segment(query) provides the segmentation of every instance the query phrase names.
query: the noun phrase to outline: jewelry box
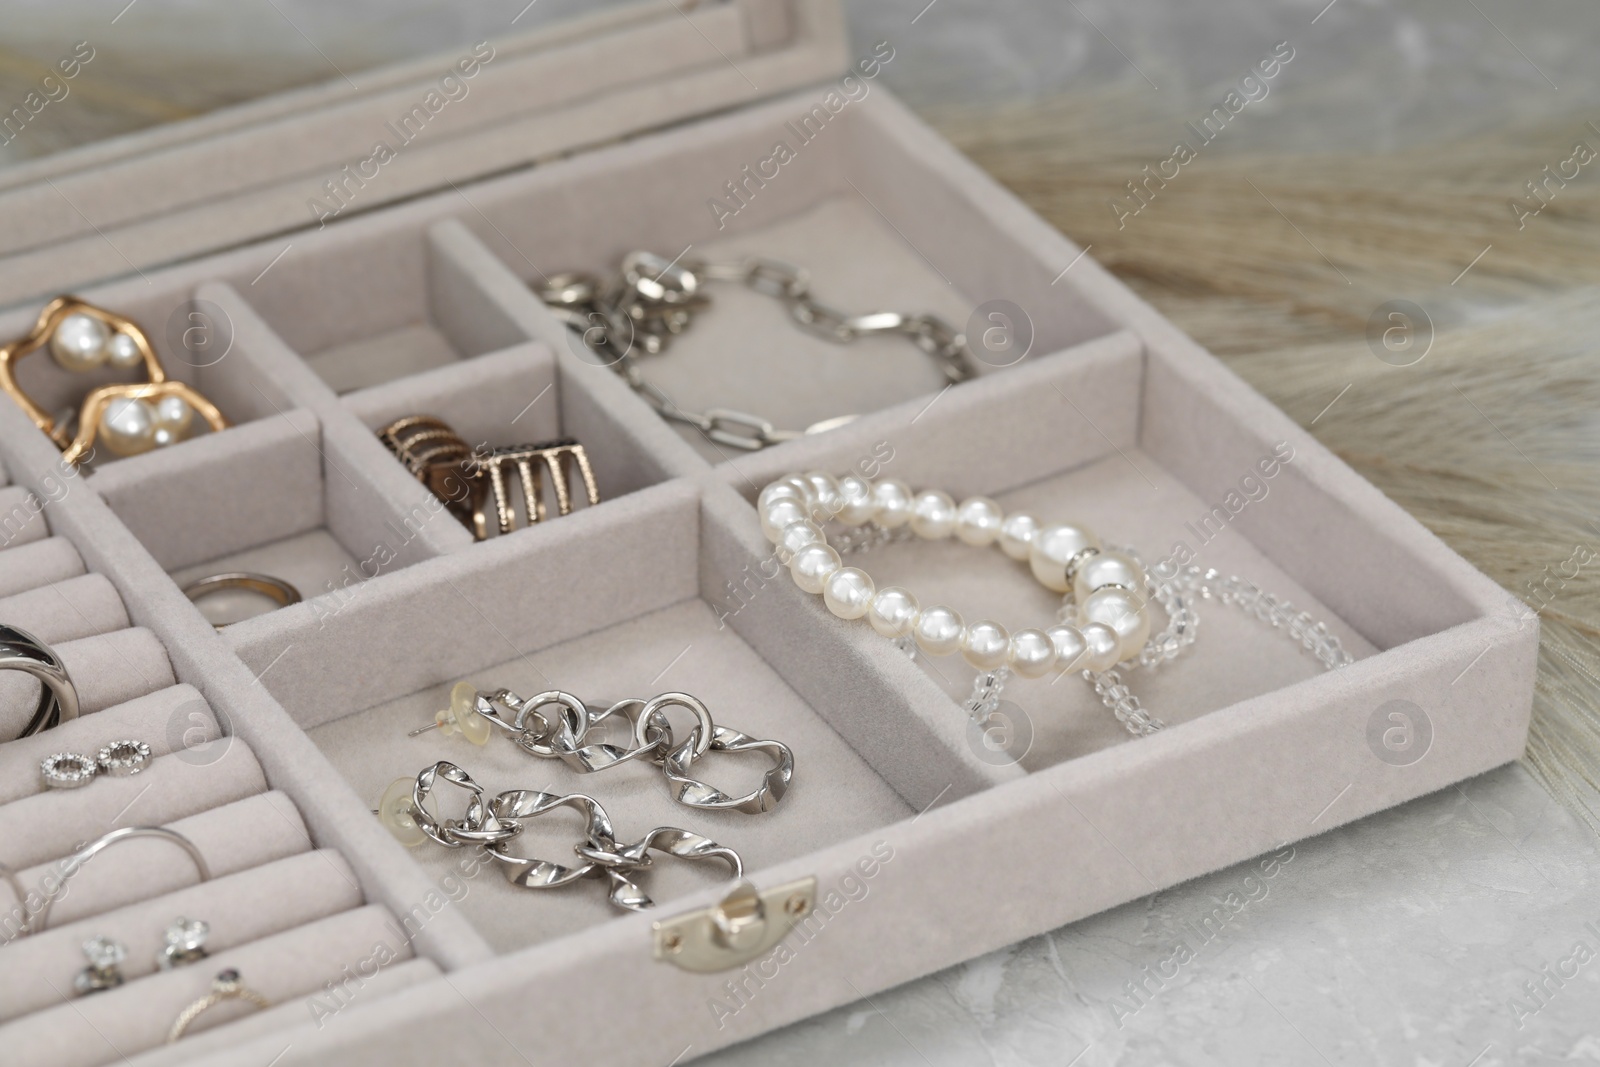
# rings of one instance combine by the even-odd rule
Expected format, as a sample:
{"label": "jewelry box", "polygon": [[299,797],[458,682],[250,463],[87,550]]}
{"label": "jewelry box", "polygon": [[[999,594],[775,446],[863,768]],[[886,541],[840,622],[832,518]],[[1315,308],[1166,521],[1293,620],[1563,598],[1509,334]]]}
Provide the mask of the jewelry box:
{"label": "jewelry box", "polygon": [[[84,704],[76,720],[0,747],[0,860],[27,882],[118,821],[176,827],[207,856],[208,882],[153,840],[87,862],[47,928],[0,948],[0,1043],[25,1063],[678,1063],[1458,782],[1520,756],[1529,726],[1537,620],[908,112],[880,82],[900,42],[847,43],[836,0],[671,0],[628,5],[17,166],[0,175],[0,341],[25,336],[49,299],[66,292],[141,325],[169,374],[215,403],[229,427],[78,471],[18,405],[0,401],[0,616],[56,648]],[[1273,595],[1237,605],[1197,596],[1198,632],[1181,658],[1123,678],[1165,729],[1135,736],[1082,681],[1015,679],[1002,758],[965,709],[961,660],[914,657],[795,586],[761,527],[760,491],[786,474],[812,472],[899,481],[1090,526],[1160,566],[1211,568]],[[786,794],[770,812],[684,809],[646,768],[584,776],[501,743],[424,730],[464,679],[483,691],[565,691],[608,701],[683,691],[753,738],[780,739],[794,759]],[[404,847],[374,813],[390,784],[440,760],[464,767],[486,789],[592,793],[623,836],[678,826],[738,851],[745,881],[662,858],[639,875],[656,907],[617,912],[599,892],[528,892],[466,848]],[[567,271],[608,275],[640,249],[673,264],[751,257],[802,265],[826,305],[938,315],[971,338],[1005,315],[1007,347],[957,383],[904,337],[844,344],[797,329],[769,289],[724,284],[641,373],[723,433],[665,419],[540,295]],[[420,412],[491,448],[574,438],[586,450],[601,501],[482,543],[386,448],[377,431]],[[978,618],[1049,620],[1061,601],[998,550],[915,538],[869,547],[862,568]],[[133,733],[156,749],[146,775],[58,793],[34,783],[39,759]],[[274,576],[302,598],[218,629],[182,591],[198,578],[242,572]],[[162,929],[178,915],[208,921],[219,942],[204,966],[156,967]],[[123,984],[74,999],[84,937],[123,937]],[[18,367],[16,384],[48,412],[71,405],[82,388],[40,357]],[[1321,620],[1352,661],[1329,672],[1297,644],[1299,611]],[[23,683],[0,672],[11,738],[31,707]],[[758,450],[737,439],[764,427],[805,432]],[[561,849],[561,829],[539,830],[534,851]]]}

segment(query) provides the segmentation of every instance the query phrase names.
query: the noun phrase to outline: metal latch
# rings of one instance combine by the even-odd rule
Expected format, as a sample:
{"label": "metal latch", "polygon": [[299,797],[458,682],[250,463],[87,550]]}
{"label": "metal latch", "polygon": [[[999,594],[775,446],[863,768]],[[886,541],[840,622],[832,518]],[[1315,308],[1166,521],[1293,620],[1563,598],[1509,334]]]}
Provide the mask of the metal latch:
{"label": "metal latch", "polygon": [[696,973],[715,972],[744,965],[773,947],[815,907],[816,877],[808,877],[763,891],[743,880],[717,904],[653,923],[654,958],[671,962],[684,969]]}

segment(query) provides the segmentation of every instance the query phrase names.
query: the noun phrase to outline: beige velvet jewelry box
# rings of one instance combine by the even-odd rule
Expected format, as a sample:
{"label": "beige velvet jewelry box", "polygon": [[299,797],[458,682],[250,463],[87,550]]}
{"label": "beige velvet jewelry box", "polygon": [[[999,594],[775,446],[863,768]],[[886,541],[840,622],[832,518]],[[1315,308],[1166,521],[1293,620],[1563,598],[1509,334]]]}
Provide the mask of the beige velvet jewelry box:
{"label": "beige velvet jewelry box", "polygon": [[[893,52],[849,49],[833,0],[631,5],[450,56],[286,95],[0,174],[0,337],[22,335],[47,298],[65,290],[143,323],[171,370],[221,406],[233,428],[65,477],[52,444],[10,403],[0,403],[0,453],[12,485],[1,491],[0,616],[58,641],[94,712],[50,735],[0,746],[0,862],[45,863],[123,799],[6,790],[57,742],[86,743],[112,724],[160,733],[191,704],[206,709],[198,742],[231,735],[238,750],[195,773],[180,729],[149,819],[192,826],[228,862],[213,884],[174,881],[160,851],[128,859],[130,875],[87,889],[50,932],[0,949],[0,1045],[29,1063],[677,1063],[1431,791],[1517,758],[1526,738],[1538,632],[1513,601],[915,119],[860,64]],[[871,473],[1087,524],[1157,560],[1182,550],[1325,619],[1356,661],[1332,673],[1261,620],[1205,600],[1196,645],[1178,661],[1127,679],[1167,730],[1133,738],[1076,677],[1009,685],[1033,738],[1021,760],[993,759],[959,705],[973,674],[956,660],[912,661],[861,623],[843,623],[772,567],[752,501],[772,478],[809,469]],[[656,959],[652,923],[716,906],[730,888],[698,868],[649,871],[654,913],[620,914],[593,891],[522,891],[457,850],[401,847],[369,812],[388,783],[439,759],[457,760],[488,788],[592,792],[626,833],[678,824],[738,849],[758,889],[815,878],[816,911],[756,960],[702,975]],[[1027,357],[947,390],[932,363],[901,340],[838,346],[797,331],[771,299],[729,286],[647,375],[684,404],[753,411],[786,428],[854,412],[846,426],[751,454],[668,424],[580,346],[528,287],[558,270],[605,270],[634,248],[718,260],[752,253],[804,265],[821,300],[850,308],[936,312],[962,327],[980,303],[1002,298],[1025,310],[1034,336]],[[778,810],[758,816],[685,810],[644,770],[581,776],[494,739],[483,749],[435,732],[411,738],[461,679],[526,693],[553,687],[607,699],[681,689],[705,699],[719,722],[793,748],[795,782]],[[442,416],[473,443],[578,438],[593,458],[603,503],[479,545],[384,449],[372,430],[417,410]],[[176,1011],[206,990],[210,969],[131,975],[120,989],[66,1005],[39,983],[71,981],[76,940],[107,927],[150,939],[163,919],[210,905],[241,971],[276,1004],[258,1015],[219,1009],[177,1046],[159,1044]],[[919,541],[873,550],[864,568],[975,618],[1050,620],[1055,600],[998,551]],[[195,577],[237,569],[288,579],[307,600],[215,630],[179,589]],[[441,105],[407,147],[359,184],[338,177],[454,68],[470,91]],[[54,409],[83,388],[42,358],[23,384]],[[774,178],[747,179],[781,140],[793,149]]]}

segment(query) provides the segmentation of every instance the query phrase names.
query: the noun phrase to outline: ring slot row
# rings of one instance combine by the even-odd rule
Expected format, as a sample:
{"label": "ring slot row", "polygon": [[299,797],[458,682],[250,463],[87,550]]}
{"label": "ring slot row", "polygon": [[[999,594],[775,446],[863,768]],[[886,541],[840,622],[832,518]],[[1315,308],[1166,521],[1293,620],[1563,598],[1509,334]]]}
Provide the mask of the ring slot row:
{"label": "ring slot row", "polygon": [[[248,985],[276,1005],[326,993],[325,983],[371,957],[374,931],[384,930],[393,946],[380,964],[412,959],[410,941],[387,907],[367,902],[360,880],[338,852],[316,847],[294,801],[273,789],[248,740],[227,734],[195,685],[178,682],[173,664],[155,633],[132,623],[115,582],[89,568],[69,537],[51,533],[42,507],[25,527],[30,539],[0,552],[0,618],[32,628],[28,635],[57,654],[78,697],[79,714],[55,727],[0,745],[0,863],[6,866],[0,922],[0,1043],[29,1062],[94,1064],[161,1043],[155,1028],[166,1025],[220,967],[246,968]],[[157,950],[180,915],[199,922],[194,962],[162,969]],[[0,708],[9,718],[33,703],[38,684],[14,671],[0,671]],[[77,762],[92,774],[69,791],[53,788],[46,767]],[[78,1026],[66,1041],[56,1031],[65,1013],[78,1020],[86,1009],[100,1021],[100,1030]],[[220,1009],[195,1022],[196,1030],[226,1022],[232,1011]],[[437,970],[430,964],[407,972],[419,981]],[[50,514],[67,518],[62,500]]]}
{"label": "ring slot row", "polygon": [[[152,974],[106,992],[39,1010],[0,1026],[0,1035],[9,1051],[29,1063],[50,1063],[54,1067],[96,1067],[116,1055],[165,1045],[171,1020],[210,989],[214,975],[225,969],[233,969],[273,1005],[304,1001],[320,994],[336,1006],[329,1013],[337,1012],[338,1001],[328,997],[323,983],[378,956],[388,959],[408,959],[411,953],[403,938],[396,939],[393,917],[382,906],[366,905],[325,917],[225,950],[197,965]],[[193,1027],[197,1033],[243,1016],[242,1005],[208,1012]],[[293,1004],[302,1015],[308,1010],[304,1002]],[[377,946],[391,947],[386,955]]]}

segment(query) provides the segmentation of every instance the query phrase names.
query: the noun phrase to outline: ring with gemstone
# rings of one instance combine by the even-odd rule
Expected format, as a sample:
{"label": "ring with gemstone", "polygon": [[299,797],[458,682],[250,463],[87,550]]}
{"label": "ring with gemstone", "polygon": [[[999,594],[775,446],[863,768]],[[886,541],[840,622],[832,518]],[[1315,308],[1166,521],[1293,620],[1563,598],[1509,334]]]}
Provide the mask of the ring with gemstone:
{"label": "ring with gemstone", "polygon": [[[0,347],[0,386],[62,451],[64,462],[75,465],[87,457],[98,442],[116,456],[130,456],[188,438],[198,416],[216,432],[230,425],[219,409],[189,384],[170,378],[142,329],[130,319],[70,296],[59,296],[47,304],[26,336]],[[59,366],[72,373],[143,371],[144,381],[103,383],[87,393],[76,415],[58,417],[45,411],[22,390],[15,377],[15,365],[22,357],[47,348]]]}
{"label": "ring with gemstone", "polygon": [[47,787],[55,789],[67,789],[80,788],[93,780],[100,771],[100,765],[94,758],[80,753],[61,752],[53,754],[43,759],[40,764],[41,777]]}
{"label": "ring with gemstone", "polygon": [[198,1017],[211,1008],[228,1000],[242,1000],[253,1005],[257,1010],[270,1007],[271,1003],[266,997],[244,985],[240,973],[235,969],[229,968],[219,973],[213,981],[212,991],[184,1008],[175,1020],[168,1034],[167,1043],[172,1044],[180,1040]]}
{"label": "ring with gemstone", "polygon": [[134,739],[125,739],[112,742],[99,750],[95,761],[103,774],[112,777],[126,777],[138,774],[148,766],[152,757],[152,750],[148,744]]}

